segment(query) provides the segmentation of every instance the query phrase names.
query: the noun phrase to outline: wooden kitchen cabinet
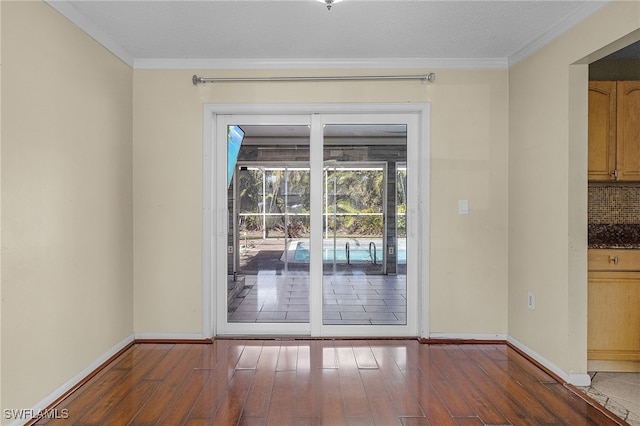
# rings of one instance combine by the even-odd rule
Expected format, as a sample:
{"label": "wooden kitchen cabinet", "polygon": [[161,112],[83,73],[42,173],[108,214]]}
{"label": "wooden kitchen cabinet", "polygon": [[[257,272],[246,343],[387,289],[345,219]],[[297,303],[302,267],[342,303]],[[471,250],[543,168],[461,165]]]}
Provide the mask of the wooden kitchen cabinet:
{"label": "wooden kitchen cabinet", "polygon": [[589,271],[622,272],[631,272],[635,271],[640,272],[640,249],[588,249],[588,267]]}
{"label": "wooden kitchen cabinet", "polygon": [[616,165],[616,81],[589,81],[588,111],[588,180],[602,180],[607,181],[613,178]]}
{"label": "wooden kitchen cabinet", "polygon": [[589,257],[588,288],[588,339],[587,344],[589,360],[625,361],[640,361],[640,250],[592,249],[587,252]]}
{"label": "wooden kitchen cabinet", "polygon": [[591,81],[589,85],[588,164],[588,178],[592,181],[640,181],[640,81]]}
{"label": "wooden kitchen cabinet", "polygon": [[636,181],[640,180],[640,81],[619,81],[617,85],[617,154],[618,180],[632,180]]}

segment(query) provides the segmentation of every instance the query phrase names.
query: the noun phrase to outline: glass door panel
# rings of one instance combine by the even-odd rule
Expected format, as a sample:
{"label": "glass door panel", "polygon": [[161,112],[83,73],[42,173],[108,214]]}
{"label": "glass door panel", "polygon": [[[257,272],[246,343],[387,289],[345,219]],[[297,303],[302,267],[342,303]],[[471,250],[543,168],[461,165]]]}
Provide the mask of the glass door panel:
{"label": "glass door panel", "polygon": [[324,221],[323,260],[326,267],[325,274],[329,266],[333,274],[339,270],[360,271],[378,274],[383,272],[383,253],[384,193],[385,165],[370,163],[356,164],[338,163],[330,161],[324,170],[324,208]]}
{"label": "glass door panel", "polygon": [[396,183],[395,187],[396,193],[396,227],[397,239],[396,262],[397,273],[406,276],[407,272],[407,188],[407,164],[399,161],[396,165]]}
{"label": "glass door panel", "polygon": [[310,212],[309,126],[240,125],[228,127],[228,174],[229,178],[228,201],[228,247],[227,322],[232,323],[309,323],[309,259],[311,254],[309,246]]}
{"label": "glass door panel", "polygon": [[323,257],[323,325],[407,325],[406,236],[406,182],[407,138],[406,125],[340,124],[324,126],[324,150]]}

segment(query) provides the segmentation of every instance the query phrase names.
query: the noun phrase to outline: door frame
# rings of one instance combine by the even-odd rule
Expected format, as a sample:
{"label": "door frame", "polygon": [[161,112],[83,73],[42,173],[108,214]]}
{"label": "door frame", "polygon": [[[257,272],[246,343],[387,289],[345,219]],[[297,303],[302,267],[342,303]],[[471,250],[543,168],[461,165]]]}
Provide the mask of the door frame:
{"label": "door frame", "polygon": [[[430,103],[332,103],[327,104],[205,104],[203,108],[203,193],[202,302],[202,334],[204,338],[215,338],[220,317],[227,312],[217,312],[218,286],[220,259],[226,259],[226,246],[219,241],[226,238],[228,219],[226,205],[222,207],[216,197],[222,190],[226,194],[225,183],[216,178],[215,170],[226,166],[226,156],[219,155],[214,144],[221,133],[217,126],[218,116],[259,116],[264,124],[300,124],[310,119],[312,127],[311,142],[311,161],[322,161],[322,145],[314,143],[314,139],[322,138],[321,115],[350,115],[354,116],[389,114],[413,115],[416,124],[407,130],[417,132],[412,136],[417,138],[417,147],[408,146],[407,167],[414,172],[417,197],[413,207],[407,213],[407,230],[416,236],[415,270],[412,276],[416,278],[415,324],[409,324],[416,337],[426,338],[429,334],[429,327],[430,189]],[[326,335],[328,328],[312,318],[319,318],[321,313],[310,306],[312,326],[306,324],[302,327],[283,327],[283,331],[295,335],[300,334],[315,337]],[[291,122],[279,123],[277,116],[302,116],[300,123]],[[263,335],[253,322],[247,330],[250,334]],[[356,335],[347,329],[345,336],[357,335],[358,327],[354,327]],[[407,270],[407,281],[410,275]],[[224,275],[226,281],[226,267]]]}

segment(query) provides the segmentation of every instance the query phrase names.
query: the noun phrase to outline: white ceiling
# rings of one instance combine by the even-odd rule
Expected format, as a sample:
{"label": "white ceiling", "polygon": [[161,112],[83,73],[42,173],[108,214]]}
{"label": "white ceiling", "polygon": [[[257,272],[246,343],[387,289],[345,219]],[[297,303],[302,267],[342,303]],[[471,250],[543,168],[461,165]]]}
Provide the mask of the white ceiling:
{"label": "white ceiling", "polygon": [[540,0],[485,1],[383,0],[344,0],[328,10],[324,4],[316,0],[210,0],[206,1],[172,0],[168,1],[96,0],[67,1],[49,0],[48,3],[128,63],[137,68],[229,68],[318,67],[324,66],[347,67],[410,67],[414,66],[489,67],[505,67],[534,51],[603,6],[606,1]]}

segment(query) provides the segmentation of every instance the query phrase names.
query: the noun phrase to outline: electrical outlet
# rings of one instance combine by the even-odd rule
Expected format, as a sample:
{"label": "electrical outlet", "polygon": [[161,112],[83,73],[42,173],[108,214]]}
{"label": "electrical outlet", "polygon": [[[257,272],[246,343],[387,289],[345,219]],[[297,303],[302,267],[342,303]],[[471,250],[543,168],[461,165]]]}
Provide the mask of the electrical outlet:
{"label": "electrical outlet", "polygon": [[228,254],[233,254],[234,250],[233,246],[228,246]]}
{"label": "electrical outlet", "polygon": [[532,291],[528,291],[527,296],[527,307],[531,310],[535,310],[535,293]]}
{"label": "electrical outlet", "polygon": [[389,248],[388,246],[388,253],[389,255],[393,255],[394,253],[394,247],[390,246]]}

